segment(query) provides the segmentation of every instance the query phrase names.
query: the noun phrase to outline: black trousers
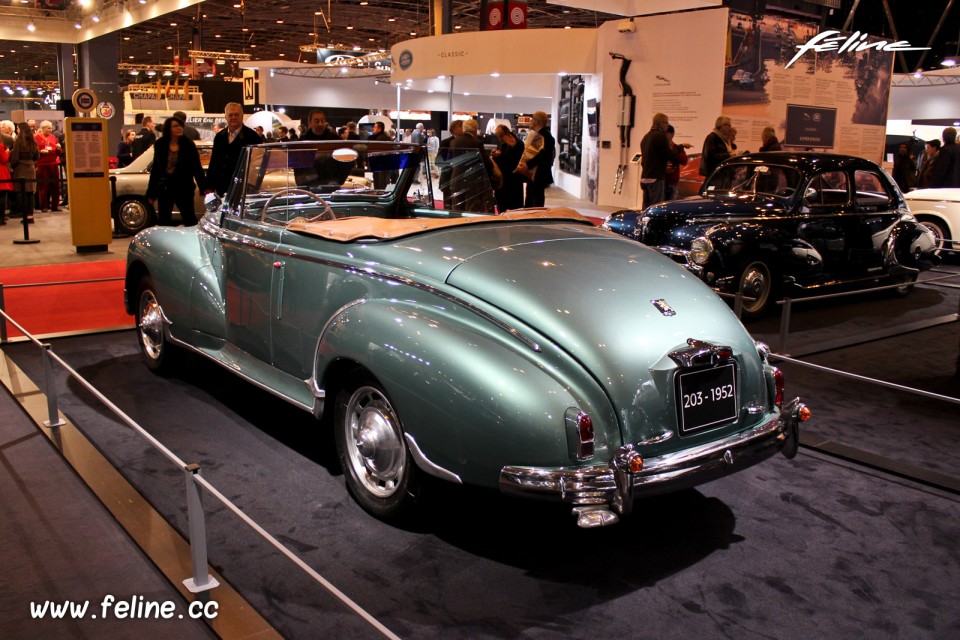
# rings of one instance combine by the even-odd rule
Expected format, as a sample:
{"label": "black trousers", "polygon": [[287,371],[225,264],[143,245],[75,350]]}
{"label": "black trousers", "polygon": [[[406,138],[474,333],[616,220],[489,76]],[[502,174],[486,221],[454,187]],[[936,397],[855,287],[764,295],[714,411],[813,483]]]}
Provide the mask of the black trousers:
{"label": "black trousers", "polygon": [[197,225],[198,221],[195,213],[194,196],[195,188],[190,190],[180,189],[168,189],[159,195],[157,201],[158,205],[157,210],[158,223],[162,226],[172,226],[172,211],[174,204],[178,209],[185,227]]}

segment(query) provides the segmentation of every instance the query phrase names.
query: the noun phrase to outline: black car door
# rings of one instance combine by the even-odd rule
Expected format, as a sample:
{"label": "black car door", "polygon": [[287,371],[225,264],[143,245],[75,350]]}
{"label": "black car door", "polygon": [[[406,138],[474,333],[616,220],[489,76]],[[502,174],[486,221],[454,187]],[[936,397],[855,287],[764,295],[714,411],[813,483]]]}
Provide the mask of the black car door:
{"label": "black car door", "polygon": [[797,233],[797,237],[809,244],[815,252],[807,258],[812,261],[820,259],[819,280],[829,280],[846,275],[849,271],[848,255],[850,247],[849,238],[857,233],[859,222],[857,215],[853,212],[848,173],[838,170],[817,173],[809,179],[802,195]]}
{"label": "black car door", "polygon": [[854,205],[858,216],[859,228],[851,256],[867,273],[883,270],[885,244],[900,216],[897,206],[898,199],[891,192],[893,186],[873,169],[859,169],[854,171]]}

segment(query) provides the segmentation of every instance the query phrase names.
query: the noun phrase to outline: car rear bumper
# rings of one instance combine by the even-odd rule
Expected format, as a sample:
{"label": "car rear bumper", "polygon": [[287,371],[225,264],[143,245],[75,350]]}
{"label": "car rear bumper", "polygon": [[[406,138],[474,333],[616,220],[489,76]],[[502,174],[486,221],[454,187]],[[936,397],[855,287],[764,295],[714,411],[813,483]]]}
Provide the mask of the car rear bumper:
{"label": "car rear bumper", "polygon": [[779,416],[749,430],[723,439],[662,456],[642,459],[642,470],[635,472],[629,471],[629,458],[638,456],[633,445],[621,447],[608,464],[577,468],[555,468],[508,466],[501,470],[499,485],[504,494],[560,501],[574,505],[581,527],[600,526],[618,521],[617,515],[626,515],[631,511],[634,498],[670,492],[694,486],[739,471],[762,461],[781,451],[789,458],[796,454],[803,405],[797,397],[785,405]]}

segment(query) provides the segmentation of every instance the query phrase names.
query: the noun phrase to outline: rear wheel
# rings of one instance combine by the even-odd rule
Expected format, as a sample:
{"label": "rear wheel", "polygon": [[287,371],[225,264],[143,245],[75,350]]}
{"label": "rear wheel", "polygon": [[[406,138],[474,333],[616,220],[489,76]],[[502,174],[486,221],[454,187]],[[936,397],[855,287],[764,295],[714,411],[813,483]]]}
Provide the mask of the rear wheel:
{"label": "rear wheel", "polygon": [[140,231],[150,226],[156,225],[155,214],[153,208],[148,202],[139,198],[134,197],[130,198],[122,199],[117,206],[117,231],[125,234],[134,235]]}
{"label": "rear wheel", "polygon": [[415,501],[419,485],[416,468],[406,446],[400,419],[383,389],[368,376],[354,375],[351,380],[337,395],[334,423],[335,435],[338,454],[348,490],[365,510],[381,519],[393,519],[405,513]]}
{"label": "rear wheel", "polygon": [[157,297],[152,279],[148,276],[144,276],[138,286],[136,318],[138,340],[141,353],[147,367],[156,373],[163,375],[169,375],[175,369],[178,358],[179,349],[169,342],[164,331],[164,314]]}
{"label": "rear wheel", "polygon": [[753,260],[748,262],[742,271],[738,283],[738,290],[743,294],[742,315],[743,319],[753,319],[762,316],[768,309],[774,298],[775,284],[773,271],[767,263],[761,260]]}

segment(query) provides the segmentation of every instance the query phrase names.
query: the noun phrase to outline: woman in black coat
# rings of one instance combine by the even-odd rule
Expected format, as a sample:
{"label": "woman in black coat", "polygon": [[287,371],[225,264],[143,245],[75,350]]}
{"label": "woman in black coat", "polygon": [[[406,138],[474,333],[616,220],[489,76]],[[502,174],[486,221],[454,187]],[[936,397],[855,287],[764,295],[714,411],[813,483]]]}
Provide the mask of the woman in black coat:
{"label": "woman in black coat", "polygon": [[184,123],[180,118],[172,117],[164,121],[162,137],[154,144],[154,157],[146,195],[152,206],[157,201],[156,209],[159,224],[170,226],[172,219],[172,209],[175,204],[180,213],[184,226],[194,226],[198,222],[195,211],[194,198],[195,188],[199,187],[202,193],[204,189],[204,172],[201,165],[199,153],[194,142],[184,135]]}
{"label": "woman in black coat", "polygon": [[503,185],[495,191],[495,195],[498,207],[500,213],[510,210],[523,208],[523,177],[514,171],[519,163],[524,151],[524,143],[518,139],[510,129],[504,125],[497,125],[496,134],[501,144],[494,153],[493,160],[499,168],[503,178]]}

